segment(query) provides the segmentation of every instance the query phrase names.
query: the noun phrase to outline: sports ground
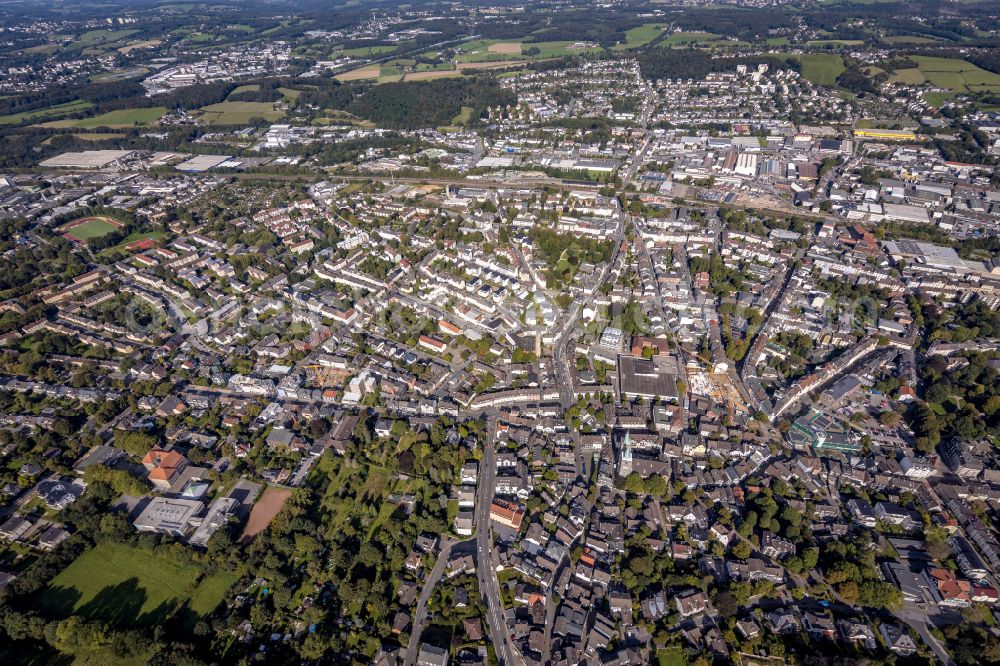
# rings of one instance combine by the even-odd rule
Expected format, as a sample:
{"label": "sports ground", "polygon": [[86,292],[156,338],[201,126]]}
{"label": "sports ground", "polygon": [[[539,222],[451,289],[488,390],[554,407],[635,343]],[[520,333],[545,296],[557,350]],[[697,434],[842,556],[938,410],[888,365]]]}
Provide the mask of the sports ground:
{"label": "sports ground", "polygon": [[70,240],[83,244],[92,239],[104,236],[122,227],[121,223],[109,217],[103,216],[93,216],[74,220],[63,225],[58,229],[59,233]]}

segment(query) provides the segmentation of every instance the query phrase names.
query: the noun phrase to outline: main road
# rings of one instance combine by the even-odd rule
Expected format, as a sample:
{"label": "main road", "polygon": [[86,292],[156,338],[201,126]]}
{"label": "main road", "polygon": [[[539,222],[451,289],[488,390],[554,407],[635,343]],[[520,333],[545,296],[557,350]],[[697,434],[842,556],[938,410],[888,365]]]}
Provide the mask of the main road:
{"label": "main road", "polygon": [[497,421],[497,415],[494,411],[488,414],[483,453],[480,463],[476,513],[476,556],[478,584],[486,607],[486,617],[490,638],[496,652],[497,659],[501,666],[514,666],[522,662],[517,657],[518,653],[512,642],[503,605],[500,596],[500,587],[496,572],[496,561],[490,521],[490,507],[494,498],[496,465],[495,440]]}

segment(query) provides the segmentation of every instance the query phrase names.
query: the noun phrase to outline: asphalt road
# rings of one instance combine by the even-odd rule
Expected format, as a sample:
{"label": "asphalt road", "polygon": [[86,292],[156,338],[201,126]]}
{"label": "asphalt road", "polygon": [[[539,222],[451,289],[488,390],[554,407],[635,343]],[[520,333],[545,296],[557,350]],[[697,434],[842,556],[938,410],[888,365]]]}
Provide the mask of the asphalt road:
{"label": "asphalt road", "polygon": [[496,573],[496,564],[492,534],[490,524],[490,506],[493,500],[495,487],[496,459],[494,437],[495,439],[497,415],[494,410],[487,418],[486,440],[483,445],[483,457],[479,464],[479,482],[477,488],[476,527],[476,549],[477,577],[479,588],[486,606],[486,618],[490,638],[495,650],[498,661],[502,666],[512,666],[521,662],[516,658],[517,652],[512,643],[503,605],[500,596],[500,588]]}
{"label": "asphalt road", "polygon": [[450,556],[453,543],[447,537],[443,537],[441,542],[437,559],[434,566],[424,582],[412,620],[412,626],[404,662],[404,666],[414,666],[418,655],[421,636],[427,619],[427,604],[435,586],[442,575]]}

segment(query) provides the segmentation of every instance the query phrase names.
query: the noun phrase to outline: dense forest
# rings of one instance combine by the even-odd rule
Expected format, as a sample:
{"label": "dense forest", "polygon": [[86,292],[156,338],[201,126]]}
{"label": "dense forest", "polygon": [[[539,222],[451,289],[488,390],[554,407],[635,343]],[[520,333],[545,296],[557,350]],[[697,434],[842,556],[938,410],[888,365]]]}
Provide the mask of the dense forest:
{"label": "dense forest", "polygon": [[463,107],[471,107],[473,111],[472,118],[478,118],[489,107],[514,105],[518,102],[515,94],[501,88],[495,79],[484,77],[442,79],[424,82],[390,83],[372,87],[349,103],[345,109],[356,116],[370,120],[382,126],[397,129],[413,129],[451,124],[453,118],[461,113]]}
{"label": "dense forest", "polygon": [[968,54],[965,59],[983,69],[996,73],[1000,73],[1000,48],[980,51],[973,51]]}

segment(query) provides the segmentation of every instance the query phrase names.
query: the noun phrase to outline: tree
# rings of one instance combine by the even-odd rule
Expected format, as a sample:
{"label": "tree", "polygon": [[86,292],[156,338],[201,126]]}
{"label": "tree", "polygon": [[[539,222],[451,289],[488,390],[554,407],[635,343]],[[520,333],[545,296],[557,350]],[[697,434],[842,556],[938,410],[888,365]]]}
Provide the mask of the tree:
{"label": "tree", "polygon": [[878,418],[880,424],[887,427],[895,427],[899,425],[901,418],[899,413],[891,410],[888,410],[881,412]]}
{"label": "tree", "polygon": [[730,591],[722,591],[714,598],[714,604],[716,609],[723,618],[727,618],[734,617],[738,610],[738,605],[735,597]]}
{"label": "tree", "polygon": [[644,484],[646,492],[652,495],[660,497],[664,496],[667,491],[667,487],[666,480],[661,475],[653,475],[645,480]]}
{"label": "tree", "polygon": [[731,550],[732,556],[743,561],[747,559],[751,556],[752,549],[749,543],[744,540],[740,540],[735,544]]}
{"label": "tree", "polygon": [[645,488],[645,484],[643,479],[637,472],[631,472],[625,480],[625,489],[631,493],[640,494],[644,492]]}

